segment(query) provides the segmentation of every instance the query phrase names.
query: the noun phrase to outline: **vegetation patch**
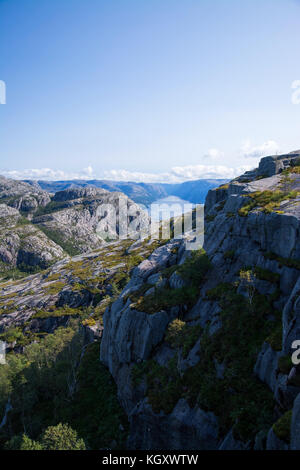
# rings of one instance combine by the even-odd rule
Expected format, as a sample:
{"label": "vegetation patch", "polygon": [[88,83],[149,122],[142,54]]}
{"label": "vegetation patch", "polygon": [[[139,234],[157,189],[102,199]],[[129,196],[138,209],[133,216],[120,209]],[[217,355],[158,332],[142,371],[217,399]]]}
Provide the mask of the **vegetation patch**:
{"label": "vegetation patch", "polygon": [[165,338],[166,341],[172,348],[177,349],[182,348],[182,355],[185,359],[199,338],[203,330],[200,325],[189,325],[179,319],[176,319],[169,324]]}
{"label": "vegetation patch", "polygon": [[52,229],[41,224],[37,224],[37,225],[42,232],[55,243],[63,248],[63,250],[71,256],[75,256],[81,253],[79,249],[76,245],[76,240],[71,238],[65,239],[59,231]]}
{"label": "vegetation patch", "polygon": [[287,375],[289,374],[293,366],[292,360],[290,355],[287,355],[279,357],[278,362],[277,368],[278,372],[282,374]]}
{"label": "vegetation patch", "polygon": [[273,431],[278,438],[283,441],[289,444],[290,440],[291,426],[292,414],[292,410],[291,410],[289,411],[288,411],[280,417],[278,421],[272,427]]}
{"label": "vegetation patch", "polygon": [[295,199],[298,195],[297,191],[291,191],[287,193],[283,191],[279,190],[273,191],[267,190],[265,191],[260,191],[252,193],[245,195],[245,197],[250,198],[250,201],[247,201],[243,207],[239,209],[238,214],[243,217],[247,216],[250,211],[257,208],[266,213],[270,213],[279,207],[281,202],[285,200],[291,199]]}
{"label": "vegetation patch", "polygon": [[274,351],[281,351],[282,349],[282,338],[283,334],[282,327],[282,323],[280,323],[271,333],[266,339],[266,341],[271,347]]}
{"label": "vegetation patch", "polygon": [[58,281],[48,286],[45,286],[44,288],[48,296],[49,295],[55,295],[59,293],[66,285],[65,283],[61,281]]}
{"label": "vegetation patch", "polygon": [[[252,306],[247,299],[241,295],[237,294],[235,285],[222,284],[206,293],[207,297],[214,300],[218,300],[221,308],[221,328],[211,336],[207,328],[202,334],[199,355],[199,362],[194,366],[186,370],[182,376],[177,369],[177,360],[175,356],[165,368],[152,361],[137,365],[133,371],[133,379],[135,383],[145,377],[147,384],[147,393],[149,401],[156,412],[163,411],[170,414],[180,397],[186,398],[192,407],[198,404],[201,409],[214,412],[219,418],[221,430],[221,435],[225,435],[233,427],[235,437],[246,442],[262,429],[267,431],[273,423],[273,411],[275,404],[272,392],[254,376],[253,371],[257,356],[265,339],[281,322],[280,315],[275,313],[276,319],[270,320],[270,314],[274,315],[274,309],[271,303],[266,297],[255,293]],[[167,333],[170,341],[180,345],[185,327],[181,322],[176,322]],[[223,379],[217,379],[214,360],[225,365]]]}
{"label": "vegetation patch", "polygon": [[266,260],[267,259],[277,261],[280,266],[287,266],[287,267],[296,269],[300,270],[300,260],[291,258],[285,258],[280,256],[275,253],[271,252],[268,252],[263,254]]}
{"label": "vegetation patch", "polygon": [[77,308],[73,308],[66,306],[58,308],[54,307],[50,309],[46,311],[47,310],[40,310],[35,313],[32,317],[33,318],[41,318],[39,319],[46,318],[58,317],[67,316],[77,316],[82,314],[83,313],[83,309]]}
{"label": "vegetation patch", "polygon": [[226,259],[233,260],[235,256],[235,251],[233,250],[229,250],[225,252],[223,256],[226,261]]}
{"label": "vegetation patch", "polygon": [[258,266],[257,265],[254,269],[254,272],[256,276],[258,279],[267,281],[271,283],[278,284],[279,284],[280,280],[280,275],[269,270],[264,269]]}

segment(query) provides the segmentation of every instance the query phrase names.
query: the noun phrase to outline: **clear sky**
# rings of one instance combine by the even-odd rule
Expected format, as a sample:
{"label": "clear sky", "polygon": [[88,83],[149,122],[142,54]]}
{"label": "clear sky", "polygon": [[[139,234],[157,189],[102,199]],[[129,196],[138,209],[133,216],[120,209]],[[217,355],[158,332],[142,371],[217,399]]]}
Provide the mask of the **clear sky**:
{"label": "clear sky", "polygon": [[292,83],[300,79],[300,1],[294,0],[0,0],[0,79],[6,83],[6,105],[0,105],[0,173],[17,177],[29,177],[58,179],[76,177],[102,177],[127,180],[162,181],[177,181],[207,177],[231,177],[246,167],[255,167],[260,155],[300,149],[300,106],[292,103]]}

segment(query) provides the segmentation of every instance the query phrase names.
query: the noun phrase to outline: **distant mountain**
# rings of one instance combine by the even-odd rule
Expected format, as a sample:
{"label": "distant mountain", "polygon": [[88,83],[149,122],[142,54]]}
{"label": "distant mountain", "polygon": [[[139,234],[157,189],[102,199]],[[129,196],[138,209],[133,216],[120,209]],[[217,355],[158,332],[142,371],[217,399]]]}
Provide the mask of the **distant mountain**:
{"label": "distant mountain", "polygon": [[[46,269],[54,263],[68,255],[72,256],[100,248],[107,240],[116,238],[119,230],[119,197],[121,196],[128,209],[127,222],[133,232],[141,231],[148,226],[149,220],[147,212],[141,211],[140,207],[121,192],[110,192],[102,188],[88,187],[71,187],[51,195],[36,183],[30,184],[21,181],[17,181],[0,176],[0,277],[10,277],[19,276],[23,273],[34,273],[41,269]],[[99,207],[108,204],[114,207],[116,217],[108,211],[99,212]],[[137,217],[139,223],[135,226],[134,221]]]}
{"label": "distant mountain", "polygon": [[177,184],[157,183],[144,183],[126,182],[103,180],[80,180],[58,181],[45,181],[41,180],[37,182],[35,181],[26,180],[27,183],[34,185],[38,184],[40,188],[52,193],[70,188],[74,188],[92,186],[110,191],[115,191],[122,192],[135,202],[147,206],[157,200],[169,196],[176,196],[193,203],[204,203],[207,192],[228,181],[224,179],[201,179]]}

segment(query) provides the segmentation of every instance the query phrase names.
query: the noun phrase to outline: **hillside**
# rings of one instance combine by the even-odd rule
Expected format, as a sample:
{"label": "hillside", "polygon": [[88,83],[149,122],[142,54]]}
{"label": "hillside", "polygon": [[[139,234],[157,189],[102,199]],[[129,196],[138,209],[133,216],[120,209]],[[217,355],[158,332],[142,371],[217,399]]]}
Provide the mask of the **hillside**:
{"label": "hillside", "polygon": [[[35,186],[1,177],[0,182],[0,276],[11,277],[19,277],[27,273],[33,273],[49,267],[59,259],[90,251],[100,247],[108,240],[117,238],[119,231],[119,201],[121,197],[123,206],[122,213],[126,207],[125,223],[131,223],[131,229],[137,237],[149,225],[149,219],[147,214],[141,211],[140,207],[123,194],[119,192],[111,192],[98,188],[77,188],[60,191],[51,196],[46,192]],[[109,205],[114,210],[115,216],[107,210],[101,213],[101,208]]]}
{"label": "hillside", "polygon": [[[88,449],[215,449],[233,450],[260,449],[300,449],[299,433],[300,413],[300,370],[291,362],[292,342],[300,338],[299,306],[300,278],[300,151],[290,154],[262,159],[258,168],[212,190],[207,194],[205,206],[205,235],[203,248],[193,251],[187,249],[186,240],[193,240],[194,232],[188,233],[180,240],[121,240],[103,244],[91,251],[57,260],[51,267],[20,280],[1,283],[0,339],[8,343],[7,365],[0,367],[0,447],[9,449],[38,448],[44,445],[46,429],[68,423],[81,440],[79,445]],[[41,227],[42,223],[49,224],[78,207],[82,211],[82,205],[93,206],[94,199],[113,196],[93,188],[71,188],[57,193],[47,205],[37,209],[25,226]],[[16,231],[21,216],[18,210],[5,205],[4,217],[10,217],[12,230]]]}
{"label": "hillside", "polygon": [[101,360],[107,365],[117,384],[119,397],[130,421],[129,448],[140,449],[299,449],[300,393],[299,371],[291,362],[291,343],[299,337],[300,207],[300,153],[262,159],[258,169],[208,193],[205,206],[205,236],[204,249],[197,252],[186,252],[183,244],[168,254],[161,247],[136,268],[130,281],[118,299],[104,314],[104,331],[101,346]]}
{"label": "hillside", "polygon": [[125,194],[136,203],[147,206],[159,199],[169,196],[176,196],[193,203],[204,203],[206,195],[209,190],[227,182],[227,180],[209,179],[203,179],[199,180],[191,181],[176,184],[124,182],[101,180],[89,180],[53,181],[55,182],[38,180],[37,182],[27,181],[28,184],[37,184],[44,190],[51,192],[55,192],[67,189],[71,187],[81,187],[92,186],[104,189],[110,191],[118,191]]}

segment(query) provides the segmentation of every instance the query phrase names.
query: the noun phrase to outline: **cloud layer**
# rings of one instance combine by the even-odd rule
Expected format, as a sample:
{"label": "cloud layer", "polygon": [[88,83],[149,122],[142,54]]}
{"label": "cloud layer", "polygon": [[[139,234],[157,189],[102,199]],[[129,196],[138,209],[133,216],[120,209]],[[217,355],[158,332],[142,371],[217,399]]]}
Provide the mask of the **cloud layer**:
{"label": "cloud layer", "polygon": [[239,152],[238,165],[224,165],[225,155],[223,152],[215,148],[211,148],[201,159],[205,164],[178,166],[172,167],[169,172],[156,173],[140,172],[138,171],[134,172],[123,169],[115,169],[102,172],[102,174],[97,174],[91,165],[77,172],[69,172],[48,168],[2,171],[1,175],[15,179],[52,180],[71,180],[82,179],[86,180],[95,179],[102,179],[118,181],[126,181],[152,183],[180,183],[186,181],[201,179],[232,179],[248,170],[253,169],[258,163],[260,158],[265,155],[273,155],[279,153],[280,148],[276,142],[272,140],[267,141],[261,145],[254,145],[254,147],[248,139],[242,146]]}
{"label": "cloud layer", "polygon": [[199,179],[214,179],[216,178],[231,179],[241,174],[247,170],[251,169],[250,165],[235,168],[222,165],[191,165],[187,166],[179,166],[172,168],[169,172],[159,173],[132,172],[124,169],[118,169],[106,171],[101,175],[95,175],[91,166],[88,171],[85,169],[76,173],[70,173],[58,170],[48,168],[34,169],[28,169],[21,171],[14,170],[1,172],[1,174],[9,178],[17,179],[42,180],[72,180],[81,179],[85,180],[98,179],[102,179],[118,181],[126,181],[152,183],[177,183]]}

